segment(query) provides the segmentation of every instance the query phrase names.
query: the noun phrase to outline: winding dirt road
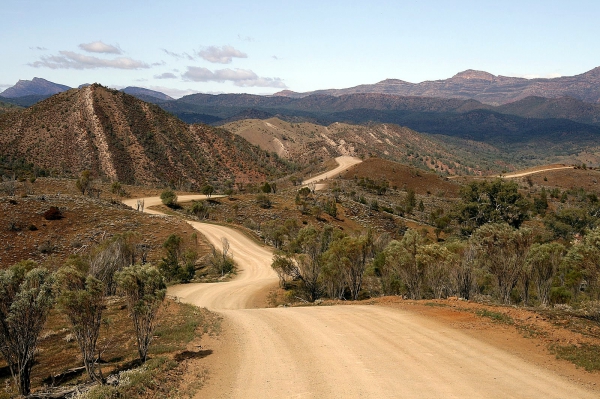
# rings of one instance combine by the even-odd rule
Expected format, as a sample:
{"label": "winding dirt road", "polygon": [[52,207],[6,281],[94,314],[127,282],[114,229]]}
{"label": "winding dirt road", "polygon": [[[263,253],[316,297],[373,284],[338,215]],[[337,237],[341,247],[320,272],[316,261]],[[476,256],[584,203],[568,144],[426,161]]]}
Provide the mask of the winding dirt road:
{"label": "winding dirt road", "polygon": [[[221,312],[231,332],[222,353],[214,352],[216,368],[211,370],[210,378],[196,398],[488,398],[597,398],[598,394],[553,372],[417,313],[379,306],[321,306],[285,308],[249,309],[257,295],[278,281],[270,266],[272,253],[269,248],[261,246],[236,230],[221,226],[189,222],[219,248],[223,237],[227,239],[239,268],[238,276],[232,282],[209,284],[190,284],[171,287],[168,292],[183,301]],[[146,207],[161,202],[153,198],[145,198]],[[179,201],[202,198],[202,196],[181,196]],[[136,200],[128,200],[127,205],[135,206]]]}
{"label": "winding dirt road", "polygon": [[[362,160],[358,158],[349,156],[342,156],[335,158],[335,159],[338,164],[336,168],[313,177],[303,181],[302,185],[305,186],[311,183],[315,183],[335,177],[339,175],[351,167],[362,162]],[[323,184],[317,186],[317,190],[318,189],[322,188]]]}

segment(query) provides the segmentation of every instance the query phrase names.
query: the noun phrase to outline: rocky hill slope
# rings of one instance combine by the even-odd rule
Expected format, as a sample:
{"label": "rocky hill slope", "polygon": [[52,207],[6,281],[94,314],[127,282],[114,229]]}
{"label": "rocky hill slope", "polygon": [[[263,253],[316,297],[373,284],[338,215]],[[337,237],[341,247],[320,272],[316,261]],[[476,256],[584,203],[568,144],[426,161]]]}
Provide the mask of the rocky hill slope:
{"label": "rocky hill slope", "polygon": [[483,174],[500,167],[497,163],[499,158],[497,149],[486,144],[457,139],[455,144],[442,143],[433,136],[420,133],[407,128],[391,124],[354,125],[336,122],[326,126],[308,122],[289,122],[274,117],[266,120],[248,119],[227,123],[222,127],[269,151],[277,153],[280,157],[288,159],[297,164],[304,165],[322,161],[342,155],[347,155],[363,158],[376,157],[408,164],[425,169],[429,169],[446,174]]}
{"label": "rocky hill slope", "polygon": [[250,144],[242,138],[224,130],[202,125],[188,125],[154,105],[146,103],[124,93],[95,84],[84,88],[71,90],[58,94],[23,111],[7,113],[0,116],[0,157],[21,158],[41,168],[63,174],[75,175],[84,170],[90,170],[95,176],[128,183],[151,185],[177,184],[182,181],[188,182],[190,188],[198,187],[208,181],[231,179],[238,181],[260,181],[287,168],[287,164],[276,157]]}

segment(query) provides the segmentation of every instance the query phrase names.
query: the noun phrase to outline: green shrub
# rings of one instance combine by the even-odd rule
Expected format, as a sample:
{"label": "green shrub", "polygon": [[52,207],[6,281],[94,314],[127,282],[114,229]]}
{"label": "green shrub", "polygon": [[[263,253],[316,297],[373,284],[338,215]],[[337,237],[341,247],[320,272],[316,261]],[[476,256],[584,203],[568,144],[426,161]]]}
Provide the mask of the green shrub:
{"label": "green shrub", "polygon": [[570,291],[564,287],[552,287],[550,293],[550,302],[552,305],[559,304],[565,304],[570,302],[572,295]]}
{"label": "green shrub", "polygon": [[177,207],[177,196],[175,192],[169,189],[162,192],[160,196],[162,203],[167,206],[173,208]]}

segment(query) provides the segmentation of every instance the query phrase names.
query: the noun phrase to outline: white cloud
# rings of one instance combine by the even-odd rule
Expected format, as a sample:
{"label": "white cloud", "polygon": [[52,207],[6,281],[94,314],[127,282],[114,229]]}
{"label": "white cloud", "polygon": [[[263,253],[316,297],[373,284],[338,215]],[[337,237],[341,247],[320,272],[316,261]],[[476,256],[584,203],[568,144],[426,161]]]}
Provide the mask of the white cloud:
{"label": "white cloud", "polygon": [[89,52],[97,53],[114,54],[122,54],[122,50],[117,46],[110,45],[106,44],[101,41],[96,41],[91,43],[83,43],[78,46],[83,50]]}
{"label": "white cloud", "polygon": [[219,70],[211,71],[206,68],[189,66],[187,71],[182,76],[185,80],[199,82],[207,82],[211,81],[218,82],[232,81],[236,86],[243,87],[264,87],[285,88],[287,87],[283,81],[279,78],[274,78],[260,77],[250,70],[238,69],[233,70],[228,68]]}
{"label": "white cloud", "polygon": [[29,47],[29,49],[33,50],[44,51],[48,50],[47,48],[39,46],[35,46],[33,47]]}
{"label": "white cloud", "polygon": [[88,56],[69,51],[60,51],[59,55],[45,56],[40,58],[40,60],[28,65],[38,68],[45,67],[52,69],[85,69],[108,68],[123,69],[130,70],[150,68],[146,63],[126,57],[122,57],[111,59],[103,59],[92,56]]}
{"label": "white cloud", "polygon": [[181,59],[194,60],[195,58],[191,55],[185,52],[181,53],[178,53],[170,51],[166,49],[162,48],[161,50],[168,55],[177,59]]}
{"label": "white cloud", "polygon": [[178,77],[174,74],[169,72],[167,72],[157,75],[154,76],[155,79],[175,79]]}
{"label": "white cloud", "polygon": [[232,58],[247,58],[247,54],[240,51],[229,45],[226,45],[221,47],[215,46],[210,46],[203,49],[197,52],[197,55],[207,61],[214,63],[228,64],[232,62]]}

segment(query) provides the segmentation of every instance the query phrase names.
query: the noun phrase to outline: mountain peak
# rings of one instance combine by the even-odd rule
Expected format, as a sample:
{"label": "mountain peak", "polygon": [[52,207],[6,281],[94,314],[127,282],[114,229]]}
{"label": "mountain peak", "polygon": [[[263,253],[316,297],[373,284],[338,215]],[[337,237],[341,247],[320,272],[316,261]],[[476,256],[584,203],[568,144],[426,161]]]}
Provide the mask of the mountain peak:
{"label": "mountain peak", "polygon": [[483,71],[469,69],[462,72],[457,73],[452,79],[477,80],[493,81],[495,77],[493,74]]}
{"label": "mountain peak", "polygon": [[377,83],[377,84],[382,85],[401,85],[412,84],[412,83],[399,79],[388,78]]}
{"label": "mountain peak", "polygon": [[31,80],[20,80],[13,86],[0,93],[0,96],[8,98],[15,98],[34,95],[37,96],[47,96],[56,94],[70,89],[70,87],[52,82],[42,78],[35,77]]}
{"label": "mountain peak", "polygon": [[301,94],[290,90],[288,90],[286,89],[275,93],[271,96],[284,97],[288,97],[295,98],[299,96]]}

